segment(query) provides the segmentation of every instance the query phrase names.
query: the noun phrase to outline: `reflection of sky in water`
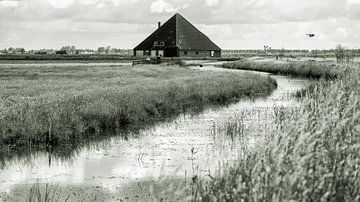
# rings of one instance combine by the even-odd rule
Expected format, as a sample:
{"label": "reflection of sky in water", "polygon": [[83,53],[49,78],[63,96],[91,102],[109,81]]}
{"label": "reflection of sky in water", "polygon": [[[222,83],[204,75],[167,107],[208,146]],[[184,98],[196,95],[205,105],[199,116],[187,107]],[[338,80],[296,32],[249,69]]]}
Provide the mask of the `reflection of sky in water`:
{"label": "reflection of sky in water", "polygon": [[[103,187],[111,191],[122,184],[139,179],[155,177],[163,175],[176,175],[180,176],[191,175],[193,163],[198,166],[199,174],[213,173],[220,162],[225,162],[236,158],[239,144],[221,135],[214,135],[213,128],[239,114],[243,114],[245,124],[258,124],[271,118],[274,106],[286,106],[296,104],[291,98],[290,94],[302,88],[308,80],[278,76],[272,76],[277,80],[278,88],[269,98],[260,98],[252,101],[246,100],[221,108],[211,108],[198,115],[183,115],[168,123],[161,123],[150,129],[143,130],[135,137],[125,140],[120,137],[115,137],[82,149],[69,160],[52,158],[49,166],[49,155],[45,152],[39,152],[32,154],[30,160],[21,158],[10,160],[5,168],[0,171],[0,192],[9,192],[12,187],[19,184],[30,184],[38,181],[46,183],[59,182],[63,185],[94,185]],[[192,157],[191,148],[195,148],[196,154]],[[204,67],[208,70],[218,70],[208,67]],[[233,71],[221,69],[219,71]]]}

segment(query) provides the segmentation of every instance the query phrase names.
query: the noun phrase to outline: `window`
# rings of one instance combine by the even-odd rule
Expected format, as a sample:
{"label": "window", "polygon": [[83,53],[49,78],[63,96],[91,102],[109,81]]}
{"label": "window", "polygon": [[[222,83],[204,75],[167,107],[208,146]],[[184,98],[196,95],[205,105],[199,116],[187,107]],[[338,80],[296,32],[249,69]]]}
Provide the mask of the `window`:
{"label": "window", "polygon": [[185,50],[184,55],[187,55],[187,51],[186,52]]}
{"label": "window", "polygon": [[163,41],[154,41],[154,46],[156,47],[160,47],[165,46],[165,42]]}
{"label": "window", "polygon": [[200,52],[196,52],[196,55],[200,54],[198,53]]}

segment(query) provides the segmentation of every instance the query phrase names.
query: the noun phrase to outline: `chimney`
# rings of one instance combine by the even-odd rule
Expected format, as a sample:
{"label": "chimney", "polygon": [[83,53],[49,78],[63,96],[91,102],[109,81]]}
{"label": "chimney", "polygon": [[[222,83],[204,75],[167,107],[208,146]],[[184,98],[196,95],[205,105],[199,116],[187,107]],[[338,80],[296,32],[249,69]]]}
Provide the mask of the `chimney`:
{"label": "chimney", "polygon": [[158,22],[158,28],[162,27],[161,26],[161,22]]}

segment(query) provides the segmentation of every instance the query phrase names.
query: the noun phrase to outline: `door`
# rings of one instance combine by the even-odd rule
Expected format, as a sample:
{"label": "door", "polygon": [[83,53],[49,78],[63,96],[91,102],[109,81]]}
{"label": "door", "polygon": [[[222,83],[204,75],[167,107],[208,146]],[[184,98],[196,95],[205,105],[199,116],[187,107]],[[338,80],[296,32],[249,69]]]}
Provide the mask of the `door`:
{"label": "door", "polygon": [[178,57],[178,49],[176,48],[166,48],[165,51],[165,57]]}
{"label": "door", "polygon": [[156,57],[156,50],[152,50],[151,53],[151,57]]}

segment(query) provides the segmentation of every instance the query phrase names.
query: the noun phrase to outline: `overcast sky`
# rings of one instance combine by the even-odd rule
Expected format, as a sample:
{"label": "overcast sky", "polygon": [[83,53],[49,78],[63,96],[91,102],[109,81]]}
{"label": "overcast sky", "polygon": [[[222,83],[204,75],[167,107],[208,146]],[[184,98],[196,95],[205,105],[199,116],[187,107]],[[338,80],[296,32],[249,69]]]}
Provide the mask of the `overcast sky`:
{"label": "overcast sky", "polygon": [[[333,48],[340,43],[350,48],[360,48],[360,0],[0,0],[0,48],[17,47],[23,47],[27,49],[52,48],[58,49],[64,45],[74,45],[79,48],[95,48],[102,46],[110,45],[115,48],[133,48],[157,28],[157,21],[164,22],[177,12],[181,14],[207,35],[223,49],[261,49],[265,44],[275,48],[295,48],[314,49]],[[307,37],[306,33],[315,33],[317,37],[311,38]]]}

